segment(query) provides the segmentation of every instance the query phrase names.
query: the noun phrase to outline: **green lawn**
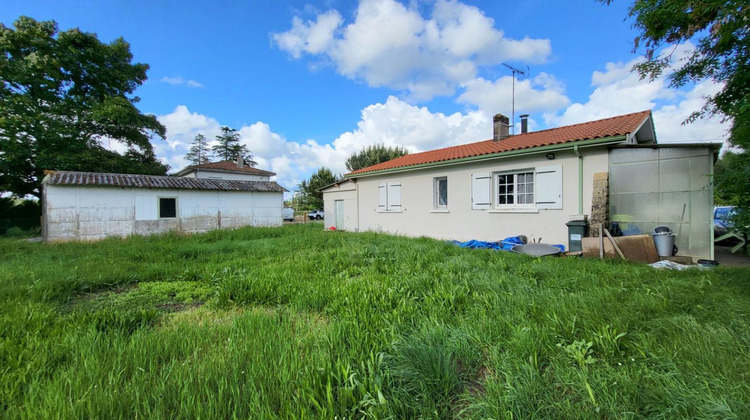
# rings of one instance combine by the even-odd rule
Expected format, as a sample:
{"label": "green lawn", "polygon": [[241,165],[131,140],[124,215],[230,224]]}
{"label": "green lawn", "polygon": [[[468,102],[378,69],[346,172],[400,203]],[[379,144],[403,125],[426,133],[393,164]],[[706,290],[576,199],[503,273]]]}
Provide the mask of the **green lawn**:
{"label": "green lawn", "polygon": [[646,266],[620,262],[556,258],[540,259],[493,251],[463,249],[438,241],[366,233],[324,232],[320,223],[272,228],[248,228],[190,236],[166,235],[86,243],[48,244],[1,240],[0,248],[0,417],[17,418],[520,418],[750,418],[750,269],[659,271]]}

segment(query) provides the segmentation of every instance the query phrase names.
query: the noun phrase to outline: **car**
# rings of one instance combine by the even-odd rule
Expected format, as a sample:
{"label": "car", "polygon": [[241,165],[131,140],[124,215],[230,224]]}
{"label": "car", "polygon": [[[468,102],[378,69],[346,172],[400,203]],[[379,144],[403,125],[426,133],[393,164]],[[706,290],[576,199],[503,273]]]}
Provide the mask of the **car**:
{"label": "car", "polygon": [[294,210],[290,208],[283,208],[282,211],[282,216],[284,221],[293,221],[294,219]]}
{"label": "car", "polygon": [[310,212],[307,215],[310,220],[320,220],[324,218],[324,212],[322,209],[318,209]]}
{"label": "car", "polygon": [[730,219],[735,211],[734,206],[716,206],[714,209],[714,237],[717,238],[730,232],[734,229],[734,226]]}

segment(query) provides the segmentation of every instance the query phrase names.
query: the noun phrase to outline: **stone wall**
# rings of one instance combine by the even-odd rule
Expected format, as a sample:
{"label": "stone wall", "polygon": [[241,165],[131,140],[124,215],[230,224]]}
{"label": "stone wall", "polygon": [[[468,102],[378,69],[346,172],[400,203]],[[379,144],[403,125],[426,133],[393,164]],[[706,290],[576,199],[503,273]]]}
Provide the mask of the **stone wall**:
{"label": "stone wall", "polygon": [[590,226],[589,233],[589,237],[597,237],[599,233],[599,225],[601,224],[606,228],[608,227],[609,209],[609,185],[608,172],[600,172],[594,174],[593,181],[593,187],[592,206],[589,221]]}

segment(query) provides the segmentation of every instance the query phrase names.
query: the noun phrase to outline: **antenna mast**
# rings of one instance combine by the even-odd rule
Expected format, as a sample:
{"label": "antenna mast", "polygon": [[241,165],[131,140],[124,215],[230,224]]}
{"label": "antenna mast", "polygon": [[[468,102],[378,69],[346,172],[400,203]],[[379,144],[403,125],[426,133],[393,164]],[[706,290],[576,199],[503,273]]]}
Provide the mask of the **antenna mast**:
{"label": "antenna mast", "polygon": [[516,74],[520,74],[522,76],[527,76],[529,71],[528,68],[525,71],[511,66],[505,63],[502,63],[503,65],[511,70],[513,75],[512,88],[512,110],[511,127],[513,131],[513,134],[515,134],[515,106],[514,102],[515,98],[515,86]]}

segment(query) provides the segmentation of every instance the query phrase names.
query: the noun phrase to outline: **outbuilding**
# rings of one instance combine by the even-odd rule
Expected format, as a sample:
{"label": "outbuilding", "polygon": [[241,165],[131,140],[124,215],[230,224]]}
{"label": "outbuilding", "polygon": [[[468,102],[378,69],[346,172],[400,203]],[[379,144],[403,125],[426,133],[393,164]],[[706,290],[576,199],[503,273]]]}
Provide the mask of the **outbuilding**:
{"label": "outbuilding", "polygon": [[160,176],[61,171],[49,171],[43,181],[43,204],[42,229],[45,240],[59,241],[70,240],[96,240],[111,236],[122,237],[135,234],[149,234],[168,231],[201,232],[216,229],[246,226],[280,226],[282,221],[283,194],[286,190],[274,181],[264,180],[245,180],[193,177]]}

